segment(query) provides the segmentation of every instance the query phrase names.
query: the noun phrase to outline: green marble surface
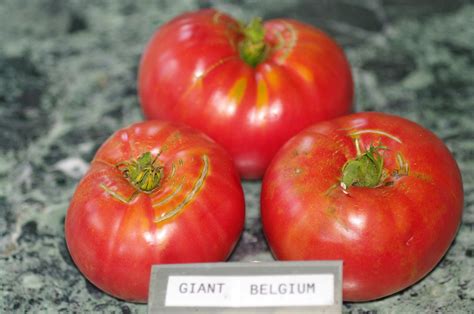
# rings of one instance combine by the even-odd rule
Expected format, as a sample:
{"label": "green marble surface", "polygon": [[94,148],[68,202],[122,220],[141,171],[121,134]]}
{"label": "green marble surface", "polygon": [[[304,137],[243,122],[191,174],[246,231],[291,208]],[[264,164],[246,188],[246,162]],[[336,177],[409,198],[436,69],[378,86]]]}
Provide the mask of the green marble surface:
{"label": "green marble surface", "polygon": [[[438,134],[453,152],[463,174],[465,197],[463,221],[455,242],[434,271],[414,286],[393,296],[374,302],[344,304],[344,311],[355,313],[413,313],[428,312],[457,313],[474,312],[474,4],[469,1],[397,1],[393,0],[335,1],[187,1],[169,0],[155,1],[111,0],[107,1],[3,0],[0,4],[0,312],[146,312],[146,306],[123,302],[106,295],[87,282],[74,266],[66,249],[63,232],[64,218],[72,193],[99,145],[116,129],[142,119],[136,94],[136,73],[141,51],[156,27],[183,11],[214,6],[243,19],[253,16],[296,18],[320,27],[334,36],[343,45],[352,64],[356,87],[356,111],[375,110],[398,114],[420,123]],[[271,260],[258,219],[260,182],[243,182],[247,204],[246,229],[231,261]]]}

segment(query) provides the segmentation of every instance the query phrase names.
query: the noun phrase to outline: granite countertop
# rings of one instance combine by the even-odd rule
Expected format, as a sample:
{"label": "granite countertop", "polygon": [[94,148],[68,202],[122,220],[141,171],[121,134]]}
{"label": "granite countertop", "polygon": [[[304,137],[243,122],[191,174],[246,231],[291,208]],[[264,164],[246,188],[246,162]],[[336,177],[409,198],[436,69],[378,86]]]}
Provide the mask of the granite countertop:
{"label": "granite countertop", "polygon": [[[183,11],[213,6],[244,19],[257,15],[267,18],[292,17],[314,24],[333,35],[344,47],[352,65],[356,87],[356,111],[374,110],[397,114],[418,122],[433,131],[445,141],[459,163],[464,180],[465,204],[462,224],[455,241],[436,269],[420,282],[405,291],[376,302],[344,304],[344,312],[365,313],[474,312],[474,5],[468,0],[405,1],[387,0],[289,1],[229,1],[170,0],[154,1],[112,0],[108,1],[3,0],[0,6],[0,312],[97,312],[146,312],[146,306],[123,302],[104,294],[84,279],[71,260],[65,244],[63,227],[65,214],[74,189],[99,145],[118,128],[142,119],[136,92],[136,73],[142,49],[156,27]],[[245,181],[247,212],[246,229],[231,261],[272,260],[264,239],[258,219],[260,181]]]}

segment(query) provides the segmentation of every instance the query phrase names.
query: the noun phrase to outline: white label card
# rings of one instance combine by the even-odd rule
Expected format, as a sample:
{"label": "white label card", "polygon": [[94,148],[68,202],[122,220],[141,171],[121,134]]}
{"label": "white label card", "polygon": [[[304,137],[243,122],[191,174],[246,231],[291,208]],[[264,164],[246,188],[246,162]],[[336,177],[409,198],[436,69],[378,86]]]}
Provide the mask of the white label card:
{"label": "white label card", "polygon": [[342,313],[342,261],[274,261],[269,262],[236,262],[214,263],[176,264],[153,265],[151,273],[148,303],[148,313],[171,314],[193,313],[222,314],[250,313],[255,314],[295,313],[299,314],[316,313]]}
{"label": "white label card", "polygon": [[261,307],[286,306],[321,306],[334,304],[335,287],[333,274],[301,274],[295,275],[239,276],[169,276],[166,291],[165,306],[170,307]]}

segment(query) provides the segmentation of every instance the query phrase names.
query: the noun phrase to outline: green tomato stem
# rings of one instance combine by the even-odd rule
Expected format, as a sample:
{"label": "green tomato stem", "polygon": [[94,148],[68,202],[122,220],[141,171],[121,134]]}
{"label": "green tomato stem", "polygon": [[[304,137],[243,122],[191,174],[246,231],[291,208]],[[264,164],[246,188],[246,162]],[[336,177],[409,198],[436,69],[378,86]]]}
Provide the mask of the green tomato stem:
{"label": "green tomato stem", "polygon": [[242,33],[244,37],[239,44],[239,49],[241,58],[248,64],[253,67],[261,63],[265,58],[267,54],[267,46],[264,40],[265,34],[265,30],[262,23],[262,19],[258,17],[252,19],[249,23],[242,28]]}
{"label": "green tomato stem", "polygon": [[363,153],[361,153],[355,158],[346,162],[342,169],[341,187],[345,190],[352,186],[367,187],[373,188],[381,185],[385,178],[384,173],[384,160],[382,155],[380,155],[379,151],[387,148],[381,146],[371,146],[368,150]]}
{"label": "green tomato stem", "polygon": [[139,191],[147,193],[151,193],[157,188],[159,187],[163,176],[163,167],[155,164],[158,154],[154,159],[151,152],[144,153],[136,159],[124,162],[118,164],[117,167],[122,173],[125,178]]}

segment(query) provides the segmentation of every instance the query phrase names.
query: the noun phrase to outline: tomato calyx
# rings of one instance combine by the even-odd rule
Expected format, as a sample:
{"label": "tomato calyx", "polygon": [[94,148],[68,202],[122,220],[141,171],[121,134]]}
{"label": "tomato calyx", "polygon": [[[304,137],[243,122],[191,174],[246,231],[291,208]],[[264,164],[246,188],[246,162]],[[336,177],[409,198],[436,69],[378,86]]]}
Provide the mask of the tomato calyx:
{"label": "tomato calyx", "polygon": [[239,50],[241,58],[248,64],[253,67],[254,67],[260,63],[264,60],[267,54],[268,50],[267,46],[264,40],[265,34],[265,30],[262,23],[262,19],[258,17],[255,17],[246,25],[241,28],[241,31],[244,37],[239,44]]}
{"label": "tomato calyx", "polygon": [[136,159],[119,163],[116,167],[131,184],[139,191],[146,193],[151,193],[159,187],[163,177],[163,167],[156,164],[159,153],[153,158],[151,152],[145,152]]}
{"label": "tomato calyx", "polygon": [[384,170],[384,161],[383,156],[378,152],[388,149],[383,145],[375,146],[371,145],[368,150],[362,153],[359,153],[356,158],[347,161],[342,168],[342,176],[340,184],[345,192],[350,186],[368,187],[373,188],[380,186],[387,176]]}

